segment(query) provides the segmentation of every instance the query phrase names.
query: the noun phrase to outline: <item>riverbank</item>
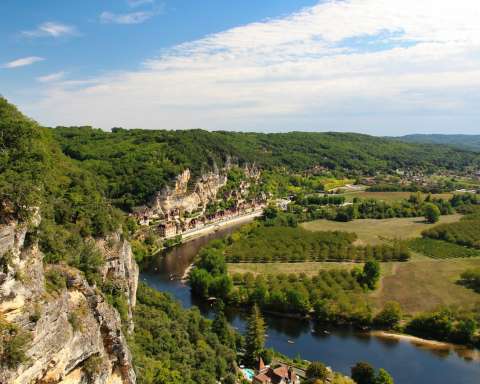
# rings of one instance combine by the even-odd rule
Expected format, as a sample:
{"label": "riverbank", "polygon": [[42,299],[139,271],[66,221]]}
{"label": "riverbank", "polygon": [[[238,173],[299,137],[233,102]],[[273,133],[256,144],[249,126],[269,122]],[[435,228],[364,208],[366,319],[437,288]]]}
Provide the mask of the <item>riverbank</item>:
{"label": "riverbank", "polygon": [[426,348],[431,350],[444,351],[449,351],[453,350],[461,357],[474,361],[480,361],[480,350],[461,345],[436,340],[426,339],[411,335],[405,334],[395,333],[384,331],[377,330],[369,332],[371,335],[382,339],[386,339],[410,342],[412,344],[418,347]]}
{"label": "riverbank", "polygon": [[[263,214],[263,209],[260,209],[248,214],[229,219],[221,222],[208,225],[193,232],[188,237],[182,238],[182,244],[190,241],[195,240],[213,233],[220,229],[224,229],[241,224],[245,224],[252,221]],[[193,267],[193,263],[190,263],[184,272],[180,280],[182,283],[186,283],[188,279],[189,274]]]}
{"label": "riverbank", "polygon": [[220,228],[225,228],[230,226],[237,225],[243,223],[247,223],[254,220],[255,218],[260,217],[263,213],[263,209],[260,209],[253,212],[243,215],[235,217],[222,221],[209,224],[201,228],[182,234],[182,242],[185,242],[193,240],[209,234],[215,232]]}

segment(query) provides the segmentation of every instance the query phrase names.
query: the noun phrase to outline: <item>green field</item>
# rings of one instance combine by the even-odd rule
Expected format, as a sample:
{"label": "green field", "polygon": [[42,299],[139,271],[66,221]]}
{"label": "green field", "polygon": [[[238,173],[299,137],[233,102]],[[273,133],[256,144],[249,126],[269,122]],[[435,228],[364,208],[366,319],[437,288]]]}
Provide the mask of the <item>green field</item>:
{"label": "green field", "polygon": [[[391,219],[367,219],[355,220],[348,222],[340,222],[325,220],[317,220],[300,224],[302,228],[313,231],[338,231],[355,232],[358,236],[357,245],[374,244],[379,244],[389,240],[397,239],[400,240],[414,238],[420,236],[422,231],[433,226],[430,224],[426,224],[422,218],[395,218]],[[461,215],[456,214],[454,215],[441,216],[440,223],[452,223],[460,220]]]}
{"label": "green field", "polygon": [[461,259],[435,260],[420,256],[407,263],[382,263],[382,278],[378,289],[370,295],[370,299],[375,308],[381,308],[385,302],[393,300],[400,303],[405,313],[412,314],[424,311],[429,311],[445,305],[456,305],[466,307],[480,304],[480,295],[469,289],[457,284],[461,273],[470,268],[480,267],[480,259]]}
{"label": "green field", "polygon": [[[346,200],[351,202],[355,197],[366,199],[375,199],[382,200],[387,202],[400,201],[398,200],[408,199],[413,192],[383,192],[361,191],[353,191],[351,192],[347,192],[342,195],[346,197]],[[441,198],[446,200],[451,198],[453,195],[453,193],[444,193],[440,194],[432,194],[432,198]],[[423,195],[426,196],[426,194]]]}

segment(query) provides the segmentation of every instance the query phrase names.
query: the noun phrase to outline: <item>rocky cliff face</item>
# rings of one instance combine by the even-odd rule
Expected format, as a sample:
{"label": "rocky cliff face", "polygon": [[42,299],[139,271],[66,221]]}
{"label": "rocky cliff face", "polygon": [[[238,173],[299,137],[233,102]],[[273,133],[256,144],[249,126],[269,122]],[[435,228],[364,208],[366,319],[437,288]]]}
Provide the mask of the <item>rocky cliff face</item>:
{"label": "rocky cliff face", "polygon": [[[15,327],[28,337],[24,347],[26,358],[19,364],[8,365],[3,362],[0,368],[0,384],[15,383],[135,383],[135,376],[132,365],[130,353],[123,334],[119,314],[105,300],[97,288],[90,286],[79,271],[67,266],[44,266],[42,260],[43,256],[34,241],[26,237],[27,227],[16,223],[0,226],[0,320],[3,325],[7,324]],[[138,272],[128,243],[116,235],[111,239],[100,241],[99,245],[106,256],[105,276],[113,276],[119,280],[124,279],[124,285],[130,308],[130,315],[134,304]],[[38,219],[32,225],[38,225]]]}
{"label": "rocky cliff face", "polygon": [[168,187],[164,189],[156,196],[152,205],[152,210],[161,215],[168,215],[177,212],[191,212],[200,209],[204,209],[209,202],[215,199],[218,192],[227,182],[227,178],[226,173],[217,170],[204,174],[195,182],[193,191],[188,191],[188,186],[191,180],[191,174],[189,169],[187,169],[179,175],[178,174],[173,188]]}

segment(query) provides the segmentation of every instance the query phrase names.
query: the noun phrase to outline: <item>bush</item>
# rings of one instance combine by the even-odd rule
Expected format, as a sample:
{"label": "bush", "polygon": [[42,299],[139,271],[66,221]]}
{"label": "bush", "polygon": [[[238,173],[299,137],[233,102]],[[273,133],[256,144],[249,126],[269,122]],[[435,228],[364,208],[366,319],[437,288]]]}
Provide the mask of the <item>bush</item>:
{"label": "bush", "polygon": [[15,369],[18,365],[23,363],[28,360],[26,353],[26,350],[31,339],[31,335],[22,330],[16,325],[10,323],[0,317],[0,367]]}
{"label": "bush", "polygon": [[324,364],[320,362],[316,361],[313,361],[308,367],[306,371],[306,376],[309,381],[314,382],[316,381],[314,380],[321,380],[323,381],[327,379],[329,375],[329,372]]}
{"label": "bush", "polygon": [[383,310],[376,315],[374,319],[374,323],[378,326],[383,327],[389,329],[395,328],[399,323],[402,318],[402,311],[399,303],[392,301],[385,303]]}
{"label": "bush", "polygon": [[54,269],[49,269],[45,274],[45,283],[47,292],[59,292],[64,289],[66,288],[66,277],[60,272]]}

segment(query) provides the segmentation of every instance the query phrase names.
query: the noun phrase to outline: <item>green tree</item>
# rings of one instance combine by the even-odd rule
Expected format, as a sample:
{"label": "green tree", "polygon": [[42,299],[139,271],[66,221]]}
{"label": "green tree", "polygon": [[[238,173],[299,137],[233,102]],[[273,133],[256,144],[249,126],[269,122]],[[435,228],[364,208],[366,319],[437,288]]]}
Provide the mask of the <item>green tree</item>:
{"label": "green tree", "polygon": [[401,307],[399,303],[394,301],[388,301],[384,306],[382,310],[375,317],[374,321],[376,325],[389,328],[394,328],[400,321],[402,317],[402,311]]}
{"label": "green tree", "polygon": [[326,367],[323,363],[317,361],[313,361],[308,367],[306,371],[306,376],[309,381],[314,382],[317,380],[321,380],[323,381],[327,379],[329,374],[329,372]]}
{"label": "green tree", "polygon": [[390,374],[385,370],[381,368],[378,373],[375,379],[374,384],[394,384],[394,381]]}
{"label": "green tree", "polygon": [[354,381],[358,384],[375,384],[375,371],[373,367],[369,364],[365,362],[358,362],[355,366],[351,368],[351,376]]}
{"label": "green tree", "polygon": [[369,259],[365,264],[363,268],[362,278],[363,282],[368,288],[372,290],[375,289],[377,283],[380,277],[380,265],[378,261],[374,259]]}
{"label": "green tree", "polygon": [[245,353],[246,361],[252,365],[256,363],[260,355],[264,348],[265,338],[265,325],[264,320],[257,305],[256,304],[252,307],[252,311],[248,319],[247,323],[247,327],[245,345]]}
{"label": "green tree", "polygon": [[219,300],[215,306],[215,315],[214,319],[212,323],[212,330],[218,337],[220,342],[225,345],[234,348],[235,346],[235,338],[226,318],[224,312],[224,306],[223,302]]}
{"label": "green tree", "polygon": [[438,222],[439,219],[441,214],[440,210],[435,204],[429,203],[424,205],[424,212],[425,218],[428,223],[433,223],[431,224]]}

